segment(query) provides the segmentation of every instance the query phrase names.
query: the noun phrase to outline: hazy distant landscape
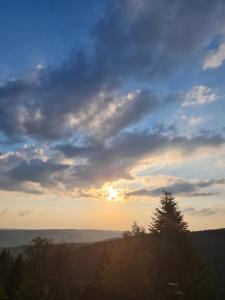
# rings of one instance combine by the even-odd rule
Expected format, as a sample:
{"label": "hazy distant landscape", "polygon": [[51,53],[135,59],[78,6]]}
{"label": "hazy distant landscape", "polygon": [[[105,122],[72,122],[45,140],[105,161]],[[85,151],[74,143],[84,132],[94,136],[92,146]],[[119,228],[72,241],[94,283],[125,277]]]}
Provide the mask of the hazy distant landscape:
{"label": "hazy distant landscape", "polygon": [[113,238],[117,238],[121,236],[122,232],[121,231],[99,230],[93,230],[71,229],[67,229],[35,230],[10,229],[0,229],[0,247],[14,247],[18,246],[27,245],[31,242],[33,238],[40,236],[44,238],[50,239],[57,243],[63,242],[68,243],[88,243],[95,242]]}
{"label": "hazy distant landscape", "polygon": [[[65,263],[64,272],[71,272],[67,260],[69,257],[69,264],[74,267],[72,272],[73,276],[74,299],[80,299],[89,282],[98,286],[100,280],[96,277],[99,272],[106,253],[110,253],[111,249],[116,248],[121,239],[121,232],[117,231],[87,230],[11,230],[5,230],[1,229],[1,234],[0,239],[2,243],[8,243],[8,249],[15,259],[19,255],[24,255],[28,246],[28,241],[38,235],[41,235],[42,237],[54,240],[56,249],[59,247],[59,251],[66,251],[67,258],[62,256]],[[208,269],[213,275],[213,280],[215,287],[218,291],[219,295],[217,299],[222,299],[225,294],[225,280],[224,276],[225,262],[225,254],[224,250],[225,244],[225,229],[220,229],[216,230],[212,230],[192,232],[191,237],[198,253],[208,265]],[[0,254],[0,265],[3,258],[2,254]],[[67,244],[60,246],[63,240]],[[58,255],[66,255],[65,254],[59,252]],[[95,290],[91,290],[92,295]],[[144,251],[140,249],[139,251]]]}

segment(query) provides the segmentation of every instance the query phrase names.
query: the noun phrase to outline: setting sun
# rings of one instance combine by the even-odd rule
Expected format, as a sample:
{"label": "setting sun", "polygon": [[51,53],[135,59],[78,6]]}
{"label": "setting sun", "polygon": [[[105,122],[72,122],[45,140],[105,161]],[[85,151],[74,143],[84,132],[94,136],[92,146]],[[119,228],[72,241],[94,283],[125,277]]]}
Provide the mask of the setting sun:
{"label": "setting sun", "polygon": [[114,186],[109,186],[107,189],[107,198],[109,201],[113,201],[118,202],[116,201],[121,201],[121,192],[120,190],[113,187]]}

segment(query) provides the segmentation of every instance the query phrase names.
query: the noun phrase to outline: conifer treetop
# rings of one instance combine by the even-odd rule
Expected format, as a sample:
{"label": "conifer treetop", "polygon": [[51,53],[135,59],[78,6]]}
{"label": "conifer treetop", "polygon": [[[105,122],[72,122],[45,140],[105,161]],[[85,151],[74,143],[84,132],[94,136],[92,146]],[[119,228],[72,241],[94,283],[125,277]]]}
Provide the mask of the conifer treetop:
{"label": "conifer treetop", "polygon": [[161,197],[161,204],[159,208],[156,208],[156,210],[154,214],[153,220],[149,227],[149,230],[151,234],[162,234],[172,232],[180,233],[184,233],[188,232],[188,224],[183,220],[183,216],[180,210],[179,209],[174,197],[172,193],[167,191],[164,191],[162,196]]}

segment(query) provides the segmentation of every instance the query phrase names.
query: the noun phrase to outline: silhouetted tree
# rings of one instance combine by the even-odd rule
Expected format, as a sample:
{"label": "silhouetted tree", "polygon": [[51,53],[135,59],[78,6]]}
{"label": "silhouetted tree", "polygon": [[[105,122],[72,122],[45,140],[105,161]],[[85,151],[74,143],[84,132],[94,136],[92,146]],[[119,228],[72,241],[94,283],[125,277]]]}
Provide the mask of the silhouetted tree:
{"label": "silhouetted tree", "polygon": [[[70,294],[72,293],[71,290],[71,277],[73,276],[72,272],[73,270],[73,266],[71,260],[71,255],[72,253],[70,248],[64,243],[60,243],[62,244],[55,245],[54,248],[52,255],[51,264],[51,275],[49,284],[50,286],[51,295],[52,295],[54,300],[67,300],[71,299]],[[74,299],[74,297],[71,298]]]}
{"label": "silhouetted tree", "polygon": [[155,216],[154,214],[153,220],[149,228],[150,233],[153,235],[158,235],[162,236],[168,234],[166,235],[170,235],[175,234],[176,236],[179,234],[185,235],[189,232],[188,229],[188,224],[183,220],[183,216],[179,210],[173,196],[171,192],[168,192],[166,190],[161,198],[161,207],[156,209]]}
{"label": "silhouetted tree", "polygon": [[126,231],[124,232],[123,232],[121,236],[123,237],[121,238],[127,239],[131,238],[133,236],[131,231]]}
{"label": "silhouetted tree", "polygon": [[140,298],[145,297],[149,297],[151,289],[151,277],[149,273],[151,261],[151,257],[145,244],[145,240],[140,238],[144,234],[144,230],[135,223],[133,224],[131,232],[124,234],[123,238],[114,242],[108,251],[108,256],[103,265],[100,272],[100,283],[102,288],[130,297]]}
{"label": "silhouetted tree", "polygon": [[145,229],[144,227],[140,227],[137,223],[138,222],[134,222],[131,227],[131,231],[126,231],[122,233],[122,237],[126,239],[128,239],[134,237],[144,237],[145,235]]}
{"label": "silhouetted tree", "polygon": [[37,237],[32,240],[31,244],[27,247],[26,252],[26,261],[28,269],[28,278],[31,283],[33,288],[38,294],[40,299],[48,299],[49,288],[48,283],[49,277],[51,270],[50,266],[51,258],[51,254],[53,246],[52,242],[46,238]]}
{"label": "silhouetted tree", "polygon": [[183,299],[213,299],[213,291],[210,286],[210,279],[202,263],[193,246],[190,236],[187,223],[183,220],[183,216],[176,203],[172,194],[172,193],[165,191],[161,199],[161,206],[157,208],[153,218],[153,220],[149,227],[150,235],[153,239],[156,245],[154,256],[155,260],[154,272],[155,276],[155,287],[156,293],[159,297],[163,297],[163,291],[165,291],[169,283],[178,283],[183,293]]}
{"label": "silhouetted tree", "polygon": [[145,235],[145,229],[144,227],[140,227],[137,223],[138,222],[134,222],[132,226],[132,230],[131,232],[134,237],[141,237]]}

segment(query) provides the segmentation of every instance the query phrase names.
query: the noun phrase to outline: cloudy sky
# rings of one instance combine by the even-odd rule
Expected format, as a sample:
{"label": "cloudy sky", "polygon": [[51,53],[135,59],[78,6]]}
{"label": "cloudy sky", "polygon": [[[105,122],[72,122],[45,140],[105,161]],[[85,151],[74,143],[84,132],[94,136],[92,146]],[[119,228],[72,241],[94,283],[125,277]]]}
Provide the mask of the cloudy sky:
{"label": "cloudy sky", "polygon": [[153,210],[159,203],[160,194],[166,189],[174,193],[191,229],[199,229],[225,227],[225,62],[225,0],[112,0],[60,0],[20,1],[0,1],[0,226],[4,228],[84,228],[127,229],[134,220],[145,226],[150,223]]}

